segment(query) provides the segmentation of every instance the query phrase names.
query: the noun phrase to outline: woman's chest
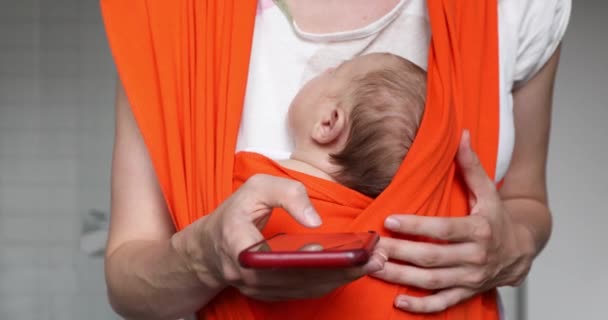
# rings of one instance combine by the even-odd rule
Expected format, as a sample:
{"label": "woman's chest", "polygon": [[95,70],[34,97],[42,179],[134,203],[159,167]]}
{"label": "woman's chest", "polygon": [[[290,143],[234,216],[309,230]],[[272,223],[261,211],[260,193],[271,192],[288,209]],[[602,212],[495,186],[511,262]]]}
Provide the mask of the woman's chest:
{"label": "woman's chest", "polygon": [[301,29],[307,32],[320,34],[327,33],[341,32],[361,28],[370,24],[379,19],[395,8],[402,1],[398,0],[376,0],[372,1],[366,0],[272,0],[286,12]]}
{"label": "woman's chest", "polygon": [[[408,59],[426,69],[430,31],[424,0],[401,0],[387,13],[368,24],[358,28],[341,32],[325,33],[310,33],[288,19],[280,8],[272,3],[261,4],[256,21],[248,84],[242,120],[237,146],[238,152],[243,150],[258,152],[275,159],[288,158],[293,147],[289,134],[286,117],[292,99],[307,80],[326,69],[358,55],[374,52],[390,52]],[[508,43],[509,37],[503,34],[501,38],[500,85],[501,98],[499,148],[496,174],[499,178],[503,176],[511,158],[514,134],[513,130],[512,103],[510,91],[513,61],[509,60],[515,54],[507,52],[513,47]]]}

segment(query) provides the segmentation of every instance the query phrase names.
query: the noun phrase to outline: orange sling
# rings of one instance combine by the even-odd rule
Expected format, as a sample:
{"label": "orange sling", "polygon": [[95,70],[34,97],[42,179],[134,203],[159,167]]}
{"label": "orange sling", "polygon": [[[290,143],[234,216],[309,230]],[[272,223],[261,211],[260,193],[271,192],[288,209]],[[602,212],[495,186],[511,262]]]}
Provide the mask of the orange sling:
{"label": "orange sling", "polygon": [[[382,225],[387,214],[403,212],[421,215],[460,216],[468,214],[467,190],[457,173],[454,159],[462,131],[465,127],[471,131],[472,142],[486,171],[492,176],[495,170],[498,135],[498,40],[496,0],[428,0],[432,37],[429,59],[427,105],[417,137],[393,182],[378,198],[372,201],[340,186],[331,186],[297,173],[284,170],[255,156],[245,155],[235,164],[235,146],[245,92],[257,0],[102,0],[102,9],[109,41],[117,68],[148,150],[176,228],[180,230],[202,216],[211,213],[252,172],[265,170],[303,180],[309,188],[314,203],[324,219],[324,230],[377,230],[388,236]],[[409,314],[392,308],[392,301],[399,292],[422,296],[425,291],[385,283],[369,277],[365,277],[321,299],[277,303],[272,305],[248,300],[233,289],[219,294],[200,314],[201,319],[305,318],[332,319],[497,319],[495,292],[479,295],[444,312],[430,315]],[[294,223],[283,214],[274,214],[268,226],[290,228]],[[335,208],[341,206],[341,210],[324,210],[320,207]]]}

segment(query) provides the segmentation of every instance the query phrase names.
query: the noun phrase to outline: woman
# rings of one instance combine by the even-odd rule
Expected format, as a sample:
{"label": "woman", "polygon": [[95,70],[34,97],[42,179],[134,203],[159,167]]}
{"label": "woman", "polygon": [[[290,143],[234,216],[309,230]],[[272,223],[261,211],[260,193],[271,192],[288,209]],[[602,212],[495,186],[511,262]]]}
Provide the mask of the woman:
{"label": "woman", "polygon": [[[111,301],[117,311],[128,318],[167,319],[187,315],[203,307],[227,286],[236,287],[247,296],[267,300],[317,297],[366,274],[394,283],[434,290],[433,294],[423,297],[395,296],[395,306],[407,312],[432,313],[451,307],[477,294],[499,286],[516,284],[524,279],[535,256],[542,250],[550,235],[551,221],[546,199],[545,168],[548,141],[552,92],[559,56],[559,43],[566,27],[570,5],[569,1],[536,2],[508,0],[499,3],[500,31],[500,130],[495,181],[503,181],[499,192],[467,144],[462,144],[458,158],[465,180],[476,201],[470,217],[459,219],[433,218],[395,214],[385,219],[385,227],[397,233],[423,236],[459,242],[457,246],[432,244],[384,237],[379,244],[379,251],[366,266],[345,271],[302,274],[297,278],[288,272],[254,273],[240,269],[234,259],[239,250],[258,239],[254,218],[274,207],[283,207],[301,224],[312,227],[320,223],[299,183],[266,176],[252,178],[211,214],[176,233],[148,154],[122,87],[117,89],[116,136],[113,169],[112,221],[107,253],[106,270]],[[247,91],[237,149],[258,151],[275,158],[283,157],[290,149],[285,128],[281,124],[291,97],[305,79],[351,56],[372,51],[390,51],[426,67],[429,32],[424,1],[387,0],[375,1],[278,1],[279,7],[268,1],[259,1]],[[411,262],[403,266],[394,261]],[[384,254],[393,260],[385,263]]]}

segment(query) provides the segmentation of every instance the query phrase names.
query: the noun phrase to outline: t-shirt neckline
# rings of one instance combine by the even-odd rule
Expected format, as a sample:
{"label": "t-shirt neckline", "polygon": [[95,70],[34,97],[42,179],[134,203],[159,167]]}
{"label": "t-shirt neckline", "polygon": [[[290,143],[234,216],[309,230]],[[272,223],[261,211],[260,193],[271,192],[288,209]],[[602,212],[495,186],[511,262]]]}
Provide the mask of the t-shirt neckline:
{"label": "t-shirt neckline", "polygon": [[401,12],[404,5],[408,0],[400,0],[398,4],[393,9],[380,18],[363,27],[351,30],[345,31],[326,33],[314,33],[303,31],[297,24],[295,20],[288,11],[286,4],[282,2],[283,8],[282,6],[283,11],[289,19],[296,34],[303,39],[315,42],[338,42],[362,39],[370,36],[382,30],[397,18]]}

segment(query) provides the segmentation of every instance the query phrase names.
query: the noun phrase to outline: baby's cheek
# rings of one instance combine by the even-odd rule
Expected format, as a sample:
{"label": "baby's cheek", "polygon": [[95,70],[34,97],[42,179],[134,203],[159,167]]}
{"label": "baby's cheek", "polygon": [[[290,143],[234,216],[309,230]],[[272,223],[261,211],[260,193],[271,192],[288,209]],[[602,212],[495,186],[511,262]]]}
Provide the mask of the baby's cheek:
{"label": "baby's cheek", "polygon": [[299,135],[303,129],[303,123],[307,120],[305,119],[306,113],[302,109],[302,105],[295,100],[290,107],[287,117],[288,115],[287,123],[289,131],[293,136]]}
{"label": "baby's cheek", "polygon": [[289,130],[293,130],[295,123],[295,118],[297,117],[297,113],[295,109],[294,110],[294,105],[293,102],[288,111],[287,118],[287,123]]}

